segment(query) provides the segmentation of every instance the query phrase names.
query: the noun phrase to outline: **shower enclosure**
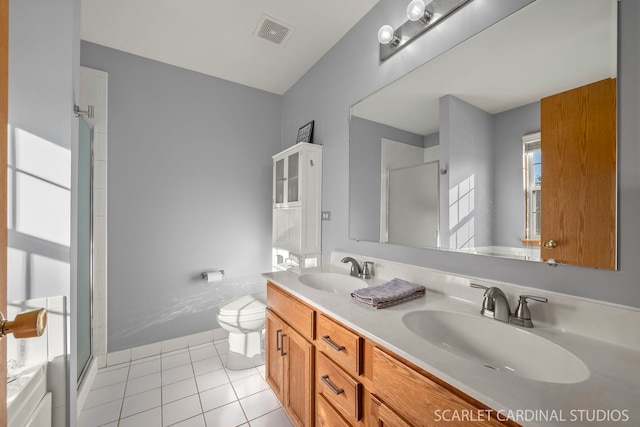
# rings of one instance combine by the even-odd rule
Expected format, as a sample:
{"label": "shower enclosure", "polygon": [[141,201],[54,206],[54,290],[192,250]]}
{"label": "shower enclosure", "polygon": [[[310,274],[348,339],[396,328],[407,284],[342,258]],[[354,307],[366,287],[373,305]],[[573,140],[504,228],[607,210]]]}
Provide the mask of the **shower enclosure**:
{"label": "shower enclosure", "polygon": [[80,384],[92,357],[92,321],[93,277],[93,221],[92,209],[93,192],[92,188],[93,174],[93,128],[82,116],[79,121],[78,170],[78,179],[77,189],[78,193],[77,232],[78,247],[77,252],[77,358],[77,379]]}

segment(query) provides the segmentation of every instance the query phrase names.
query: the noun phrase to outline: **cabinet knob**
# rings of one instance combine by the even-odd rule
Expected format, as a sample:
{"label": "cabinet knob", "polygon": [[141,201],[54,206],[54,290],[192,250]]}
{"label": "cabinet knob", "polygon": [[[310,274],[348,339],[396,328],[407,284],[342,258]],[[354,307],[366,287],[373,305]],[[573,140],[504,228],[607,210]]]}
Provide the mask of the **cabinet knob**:
{"label": "cabinet knob", "polygon": [[543,247],[547,249],[553,249],[557,246],[557,242],[556,241],[551,239],[544,242],[543,243]]}

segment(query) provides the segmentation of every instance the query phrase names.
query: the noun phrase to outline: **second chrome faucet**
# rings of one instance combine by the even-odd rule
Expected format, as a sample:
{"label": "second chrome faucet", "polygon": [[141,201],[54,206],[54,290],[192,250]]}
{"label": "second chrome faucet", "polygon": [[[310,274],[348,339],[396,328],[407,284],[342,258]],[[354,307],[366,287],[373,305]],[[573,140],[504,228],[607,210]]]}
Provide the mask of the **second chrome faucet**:
{"label": "second chrome faucet", "polygon": [[343,263],[351,263],[350,276],[366,279],[371,279],[371,270],[374,262],[369,261],[365,261],[361,267],[357,260],[351,257],[345,257],[340,261]]}
{"label": "second chrome faucet", "polygon": [[484,289],[485,291],[481,312],[482,315],[507,323],[512,323],[516,325],[530,328],[533,327],[531,316],[527,303],[527,299],[530,299],[541,302],[548,302],[547,298],[529,295],[521,295],[516,309],[512,315],[509,304],[505,294],[499,287],[487,287],[482,285],[471,283],[470,286],[474,288]]}

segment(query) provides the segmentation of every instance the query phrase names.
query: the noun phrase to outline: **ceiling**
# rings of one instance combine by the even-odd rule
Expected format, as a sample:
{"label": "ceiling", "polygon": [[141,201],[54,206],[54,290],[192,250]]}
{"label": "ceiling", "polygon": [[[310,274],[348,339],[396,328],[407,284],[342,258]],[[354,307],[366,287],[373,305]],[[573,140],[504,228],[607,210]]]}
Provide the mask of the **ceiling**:
{"label": "ceiling", "polygon": [[617,75],[617,0],[537,0],[515,13],[361,101],[352,108],[352,115],[422,135],[427,135],[439,129],[439,98],[450,94],[492,114],[501,112],[537,101],[544,97]]}
{"label": "ceiling", "polygon": [[[377,0],[167,0],[81,0],[81,39],[158,61],[278,94],[283,94],[294,84],[376,4]],[[272,21],[292,29],[282,45],[253,36],[264,14]]]}

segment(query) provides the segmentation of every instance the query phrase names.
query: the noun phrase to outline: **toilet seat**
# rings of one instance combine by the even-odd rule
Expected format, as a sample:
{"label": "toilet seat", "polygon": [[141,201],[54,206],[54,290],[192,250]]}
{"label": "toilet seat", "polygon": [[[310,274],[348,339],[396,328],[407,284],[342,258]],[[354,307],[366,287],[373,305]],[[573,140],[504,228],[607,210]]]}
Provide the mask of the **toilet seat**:
{"label": "toilet seat", "polygon": [[219,315],[224,317],[229,316],[251,319],[258,317],[264,318],[265,314],[266,304],[256,298],[252,295],[246,295],[227,304],[219,309]]}

